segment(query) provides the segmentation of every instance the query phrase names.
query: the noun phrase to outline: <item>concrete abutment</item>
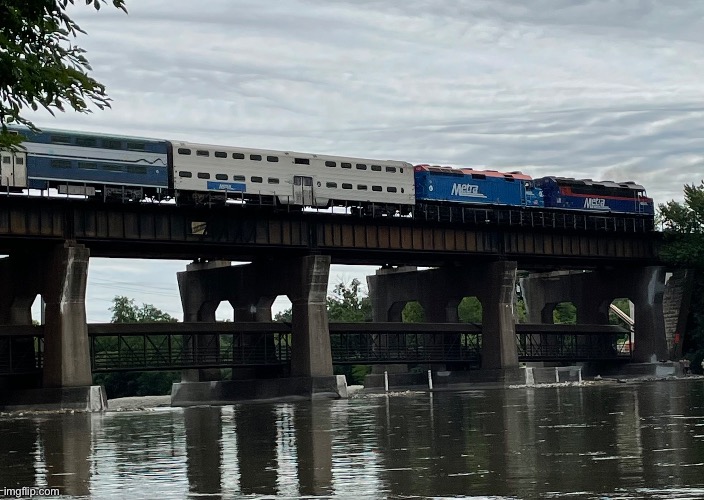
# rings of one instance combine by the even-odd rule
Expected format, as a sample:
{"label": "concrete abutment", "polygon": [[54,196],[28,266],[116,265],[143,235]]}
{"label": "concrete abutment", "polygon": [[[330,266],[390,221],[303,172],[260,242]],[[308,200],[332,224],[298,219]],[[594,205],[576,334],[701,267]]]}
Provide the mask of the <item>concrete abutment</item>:
{"label": "concrete abutment", "polygon": [[[337,379],[333,373],[326,303],[330,256],[310,255],[294,259],[270,261],[257,261],[244,265],[233,266],[228,262],[194,263],[178,275],[185,321],[214,321],[214,314],[220,302],[228,300],[234,308],[234,321],[271,321],[271,304],[278,295],[287,295],[292,302],[291,376],[282,378],[280,373],[271,372],[262,374],[248,369],[233,369],[233,381],[220,380],[220,370],[188,370],[184,372],[183,381],[172,388],[172,405],[185,406],[210,402],[226,402],[242,399],[339,396]],[[206,342],[209,355],[218,356],[216,336],[207,336]],[[272,344],[266,352],[274,354],[273,339],[265,339]]]}
{"label": "concrete abutment", "polygon": [[[414,268],[380,269],[376,274],[367,278],[372,304],[373,321],[401,321],[400,312],[407,302],[417,301],[423,306],[427,322],[458,322],[457,306],[463,297],[476,296],[482,304],[482,348],[481,355],[483,375],[499,380],[504,378],[503,371],[507,370],[512,372],[519,366],[515,333],[514,302],[517,263],[510,261],[497,261],[480,265],[448,267],[418,271]],[[379,366],[371,376],[378,378],[383,370],[398,371]]]}
{"label": "concrete abutment", "polygon": [[[105,409],[105,395],[102,387],[91,386],[92,381],[89,340],[87,330],[85,300],[89,254],[89,250],[75,242],[67,241],[60,245],[49,246],[29,252],[13,254],[0,261],[0,323],[11,325],[32,325],[31,308],[37,295],[41,295],[45,302],[44,321],[43,367],[41,379],[31,374],[23,376],[16,375],[5,378],[4,394],[0,398],[0,405],[8,409],[12,408],[31,407],[35,409],[79,409],[95,411]],[[14,354],[16,359],[34,360],[34,339],[30,337],[26,340],[19,338],[3,340],[3,355]]]}
{"label": "concrete abutment", "polygon": [[577,308],[577,324],[609,324],[609,306],[615,298],[625,297],[632,301],[635,307],[634,342],[632,357],[633,361],[642,363],[660,361],[668,359],[668,353],[665,335],[663,309],[663,298],[665,283],[665,269],[659,266],[650,266],[641,268],[628,268],[588,271],[566,271],[532,274],[519,280],[526,306],[528,323],[552,323],[552,311],[556,303],[571,301]]}

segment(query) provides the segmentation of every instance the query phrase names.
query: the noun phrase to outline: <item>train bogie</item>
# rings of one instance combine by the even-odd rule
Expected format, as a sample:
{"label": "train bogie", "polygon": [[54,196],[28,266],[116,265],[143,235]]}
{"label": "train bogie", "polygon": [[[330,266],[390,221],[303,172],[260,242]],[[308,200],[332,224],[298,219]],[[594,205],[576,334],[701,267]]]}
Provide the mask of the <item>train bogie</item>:
{"label": "train bogie", "polygon": [[409,212],[415,201],[412,165],[403,162],[374,160],[270,150],[238,148],[179,142],[173,142],[173,189],[197,201],[234,199],[249,203],[271,202],[296,207],[332,207],[337,206],[360,207],[379,206],[398,207]]}

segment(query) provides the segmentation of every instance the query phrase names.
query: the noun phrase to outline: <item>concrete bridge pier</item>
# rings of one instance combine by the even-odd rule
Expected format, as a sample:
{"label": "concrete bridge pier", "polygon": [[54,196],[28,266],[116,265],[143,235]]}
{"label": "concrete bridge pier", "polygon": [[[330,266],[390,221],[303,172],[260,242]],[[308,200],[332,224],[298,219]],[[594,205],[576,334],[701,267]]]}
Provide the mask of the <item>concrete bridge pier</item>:
{"label": "concrete bridge pier", "polygon": [[[394,322],[399,323],[403,321],[403,309],[408,302],[416,299],[404,296],[404,300],[399,300],[388,303],[398,297],[387,297],[387,280],[384,276],[417,272],[417,266],[400,266],[396,268],[378,268],[374,276],[367,276],[367,283],[371,305],[373,322]],[[375,339],[376,348],[382,351],[402,350],[406,347],[405,337],[400,338],[383,336]],[[391,374],[400,374],[408,372],[408,365],[400,364],[380,364],[372,366],[371,376],[377,376],[377,378],[387,372]]]}
{"label": "concrete bridge pier", "polygon": [[313,255],[302,258],[293,268],[292,279],[288,282],[289,290],[288,295],[292,303],[292,350],[291,373],[293,377],[330,377],[333,373],[331,349],[326,301],[330,262],[330,256]]}
{"label": "concrete bridge pier", "polygon": [[[0,323],[15,325],[32,325],[31,307],[37,295],[41,295],[45,303],[43,366],[41,381],[31,375],[25,378],[11,377],[6,382],[10,385],[5,388],[5,397],[0,396],[0,405],[7,407],[21,406],[42,409],[76,409],[96,411],[105,409],[106,401],[102,387],[91,386],[92,380],[85,308],[85,300],[89,250],[73,241],[29,253],[13,254],[0,262],[0,273],[2,277],[0,308]],[[1,344],[4,349],[12,348],[14,370],[30,368],[16,363],[34,362],[34,339],[7,339]]]}
{"label": "concrete bridge pier", "polygon": [[[245,293],[239,294],[236,301],[230,301],[234,314],[234,322],[257,322],[268,323],[272,322],[271,308],[276,298],[275,296],[249,297]],[[275,358],[275,343],[273,337],[262,334],[254,336],[248,336],[241,339],[242,344],[256,350],[257,358]],[[284,374],[277,368],[273,369],[267,367],[249,368],[232,367],[232,380],[259,378],[269,378]]]}
{"label": "concrete bridge pier", "polygon": [[[589,290],[583,290],[578,286],[569,286],[566,276],[570,276],[578,280],[583,278],[584,271],[560,271],[549,273],[535,273],[526,278],[521,278],[520,285],[526,307],[526,318],[528,323],[535,324],[554,324],[553,312],[558,304],[562,302],[570,302],[576,307],[576,324],[583,324],[604,325],[609,324],[609,305],[599,293],[589,293]],[[540,340],[541,346],[548,350],[552,348],[559,350],[558,339],[554,336],[542,334]],[[563,279],[562,285],[557,286],[555,282]],[[578,336],[577,343],[582,341]],[[602,346],[607,349],[612,347],[608,346]],[[604,341],[611,341],[607,337]],[[554,362],[547,365],[553,366]],[[544,299],[543,293],[547,294]]]}
{"label": "concrete bridge pier", "polygon": [[479,296],[482,303],[482,370],[494,370],[515,369],[518,365],[518,354],[516,342],[515,325],[514,301],[516,290],[516,262],[501,261],[490,264],[486,269],[483,293]]}
{"label": "concrete bridge pier", "polygon": [[[34,260],[31,254],[16,252],[0,260],[0,325],[32,325],[31,307],[41,287],[41,273],[35,256]],[[33,338],[14,338],[0,337],[0,357],[2,364],[17,374],[9,374],[0,376],[0,391],[5,392],[12,390],[37,388],[41,387],[41,373],[30,374],[22,373],[32,369],[36,366],[36,351]]]}
{"label": "concrete bridge pier", "polygon": [[[508,381],[520,378],[515,336],[514,303],[516,272],[516,263],[509,261],[497,261],[469,266],[457,266],[418,271],[413,268],[400,268],[396,270],[380,269],[375,276],[368,276],[367,280],[372,302],[373,321],[401,320],[400,313],[407,302],[418,301],[424,308],[425,320],[429,322],[458,322],[457,306],[463,297],[476,296],[482,304],[482,339],[481,370],[472,375],[476,380],[489,381]],[[446,338],[445,342],[452,342],[458,340]]]}
{"label": "concrete bridge pier", "polygon": [[[222,288],[217,281],[211,278],[217,273],[206,271],[216,271],[220,269],[228,269],[231,265],[231,261],[219,261],[195,262],[187,265],[187,270],[177,274],[177,278],[184,315],[183,322],[215,322],[217,308],[222,300],[223,292]],[[204,363],[218,361],[220,348],[217,335],[209,335],[205,336],[197,336],[189,338],[189,347],[201,353],[200,360]],[[215,381],[221,379],[221,372],[219,368],[182,369],[181,382],[196,382]]]}
{"label": "concrete bridge pier", "polygon": [[[242,399],[300,396],[309,397],[339,395],[337,380],[333,375],[326,305],[327,288],[330,260],[328,256],[310,255],[294,259],[257,261],[245,265],[233,266],[228,262],[190,264],[185,272],[179,273],[178,278],[186,321],[214,321],[214,314],[220,302],[227,301],[233,306],[235,321],[271,321],[271,304],[278,295],[287,295],[292,303],[291,363],[290,376],[282,378],[276,366],[253,369],[233,367],[233,381],[220,380],[220,370],[189,370],[184,372],[183,381],[172,388],[172,405],[183,406],[208,402],[229,402]],[[274,356],[274,339],[249,338],[249,342],[257,344],[254,348]],[[216,335],[201,339],[208,350],[208,356],[219,356]]]}
{"label": "concrete bridge pier", "polygon": [[633,302],[635,310],[633,361],[640,363],[650,363],[667,359],[668,355],[665,333],[663,310],[663,297],[665,285],[665,269],[659,265],[640,268],[605,269],[587,272],[579,271],[544,273],[533,274],[520,280],[527,311],[528,322],[553,323],[552,312],[557,304],[570,301],[577,307],[577,324],[608,324],[609,305],[617,298],[627,298]]}
{"label": "concrete bridge pier", "polygon": [[635,289],[632,301],[635,305],[634,326],[634,345],[633,359],[638,362],[649,362],[668,359],[668,351],[665,330],[663,303],[665,284],[665,269],[661,266],[650,266],[642,269],[635,277],[633,284]]}

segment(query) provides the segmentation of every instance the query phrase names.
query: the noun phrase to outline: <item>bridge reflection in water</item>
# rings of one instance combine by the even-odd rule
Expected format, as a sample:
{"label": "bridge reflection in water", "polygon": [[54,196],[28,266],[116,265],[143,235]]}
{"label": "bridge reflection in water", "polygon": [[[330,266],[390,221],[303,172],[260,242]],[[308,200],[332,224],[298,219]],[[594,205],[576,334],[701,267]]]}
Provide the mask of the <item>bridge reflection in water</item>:
{"label": "bridge reflection in water", "polygon": [[[282,374],[286,372],[291,360],[291,325],[284,323],[144,323],[140,324],[89,324],[92,372],[143,370],[174,370],[192,368],[245,367],[266,367],[279,368]],[[450,363],[468,368],[481,368],[482,325],[447,323],[329,323],[333,364],[409,364]],[[614,325],[538,325],[518,324],[515,329],[519,361],[567,361],[630,360],[629,331]],[[28,373],[42,369],[43,331],[41,326],[8,327],[0,336],[0,352],[5,353],[0,362],[0,373]]]}
{"label": "bridge reflection in water", "polygon": [[500,389],[429,393],[405,392],[312,402],[238,404],[230,406],[101,413],[46,413],[5,416],[0,422],[0,484],[9,487],[40,485],[59,488],[64,498],[183,498],[200,495],[206,498],[239,498],[244,496],[371,498],[461,497],[524,498],[704,498],[704,438],[700,429],[704,418],[704,385],[700,379],[533,389]]}

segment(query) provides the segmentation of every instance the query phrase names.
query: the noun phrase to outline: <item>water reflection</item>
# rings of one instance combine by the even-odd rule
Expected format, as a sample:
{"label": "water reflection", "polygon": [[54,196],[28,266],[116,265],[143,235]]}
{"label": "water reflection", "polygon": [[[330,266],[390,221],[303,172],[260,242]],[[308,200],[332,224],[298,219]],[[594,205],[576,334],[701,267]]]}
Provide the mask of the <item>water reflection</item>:
{"label": "water reflection", "polygon": [[71,496],[83,496],[89,494],[90,476],[90,464],[92,428],[91,414],[78,414],[69,419],[60,419],[48,418],[39,422],[38,431],[41,454],[45,468],[46,487],[59,489],[63,494]]}
{"label": "water reflection", "polygon": [[190,492],[204,495],[209,494],[214,498],[220,498],[216,495],[221,492],[221,471],[222,467],[221,440],[222,436],[221,407],[197,407],[184,409],[183,414],[187,459],[187,475]]}
{"label": "water reflection", "polygon": [[704,497],[704,381],[628,385],[473,391],[455,393],[376,395],[352,400],[278,404],[249,404],[226,407],[203,407],[127,413],[17,415],[0,419],[0,487],[58,487],[66,497],[126,498],[229,498],[242,496],[317,497],[456,496],[561,497],[569,493],[587,497],[616,496],[621,498]]}
{"label": "water reflection", "polygon": [[[18,488],[38,484],[45,481],[44,477],[39,478],[36,468],[44,468],[41,458],[41,454],[38,448],[38,422],[30,419],[13,419],[11,420],[0,420],[0,465],[0,486],[11,488]],[[3,473],[7,464],[13,464],[13,469],[11,473]]]}
{"label": "water reflection", "polygon": [[331,405],[298,405],[294,410],[294,423],[296,435],[297,468],[299,483],[299,494],[304,496],[329,495],[333,492],[332,481],[332,444]]}
{"label": "water reflection", "polygon": [[240,407],[235,410],[234,426],[238,444],[237,455],[240,472],[240,493],[245,494],[276,494],[277,490],[278,461],[277,448],[278,441],[277,416],[275,405],[254,404],[247,406]]}

